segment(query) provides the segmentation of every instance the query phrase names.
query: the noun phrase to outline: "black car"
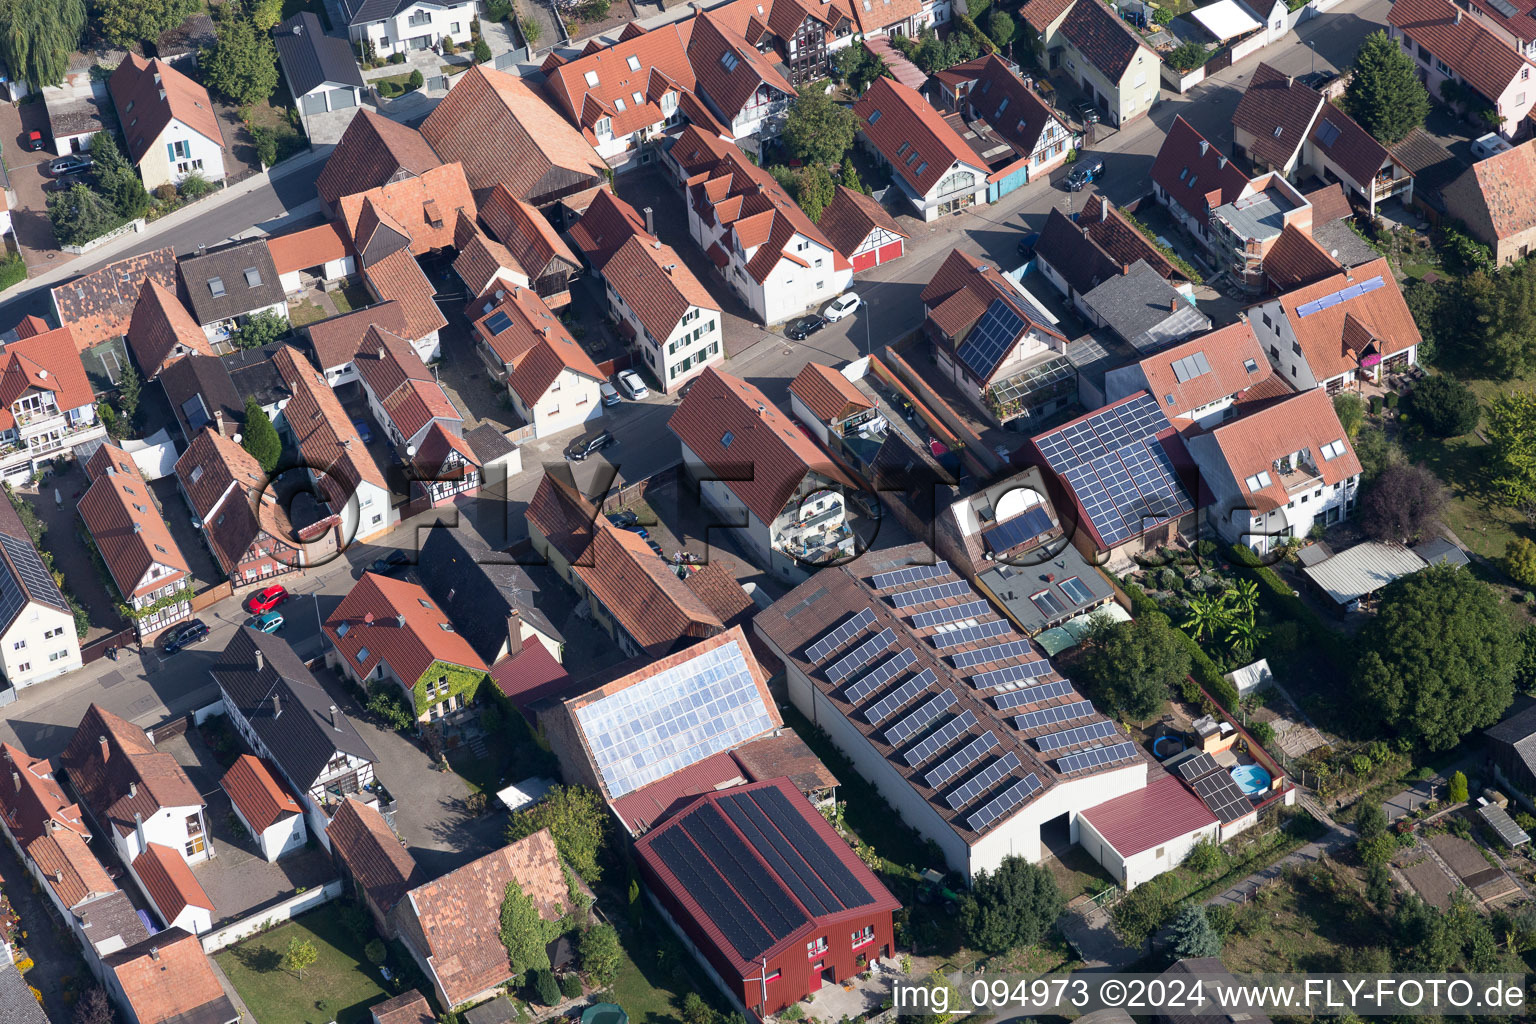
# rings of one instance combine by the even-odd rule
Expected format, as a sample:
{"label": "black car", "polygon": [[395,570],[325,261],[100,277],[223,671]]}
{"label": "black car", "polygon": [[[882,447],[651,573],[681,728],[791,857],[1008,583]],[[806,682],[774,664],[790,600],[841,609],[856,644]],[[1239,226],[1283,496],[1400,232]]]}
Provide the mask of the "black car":
{"label": "black car", "polygon": [[391,573],[398,568],[409,564],[409,558],[403,551],[397,550],[385,556],[373,560],[370,566],[370,572],[386,575]]}
{"label": "black car", "polygon": [[1081,191],[1088,183],[1098,180],[1102,175],[1104,167],[1102,160],[1091,159],[1089,160],[1080,160],[1065,179],[1065,185],[1068,191]]}
{"label": "black car", "polygon": [[1017,245],[1017,257],[1026,262],[1033,259],[1039,236],[1039,232],[1030,232],[1021,238]]}
{"label": "black car", "polygon": [[685,399],[690,391],[700,378],[696,376],[687,381],[677,390],[676,394],[679,401]]}
{"label": "black car", "polygon": [[168,655],[174,654],[187,647],[205,640],[209,634],[209,628],[206,623],[199,619],[194,620],[172,627],[165,632],[162,639],[164,653]]}
{"label": "black car", "polygon": [[626,529],[637,525],[639,521],[638,515],[632,510],[625,509],[618,512],[608,514],[607,517],[615,526]]}
{"label": "black car", "polygon": [[582,461],[616,443],[616,439],[611,432],[605,430],[594,437],[577,439],[565,450],[565,458],[569,461]]}
{"label": "black car", "polygon": [[792,340],[803,340],[824,328],[829,322],[825,317],[818,314],[814,314],[791,322],[786,331],[786,336]]}

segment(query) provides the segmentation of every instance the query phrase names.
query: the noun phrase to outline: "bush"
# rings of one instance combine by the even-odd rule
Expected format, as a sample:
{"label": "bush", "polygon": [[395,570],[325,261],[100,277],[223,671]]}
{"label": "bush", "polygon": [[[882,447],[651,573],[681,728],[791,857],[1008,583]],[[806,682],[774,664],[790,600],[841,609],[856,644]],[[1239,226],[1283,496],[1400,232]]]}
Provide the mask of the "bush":
{"label": "bush", "polygon": [[579,975],[572,973],[562,975],[559,981],[560,992],[566,999],[574,999],[580,997],[583,993],[583,986]]}
{"label": "bush", "polygon": [[1466,802],[1469,798],[1468,785],[1468,780],[1465,774],[1458,770],[1451,777],[1448,788],[1448,797],[1451,802],[1456,803]]}
{"label": "bush", "polygon": [[473,48],[473,59],[478,64],[486,63],[492,59],[492,53],[489,46],[483,38],[477,38],[474,43]]}
{"label": "bush", "polygon": [[561,1001],[561,990],[552,972],[548,969],[540,968],[532,972],[532,987],[537,997],[542,1004],[548,1006],[555,1006]]}
{"label": "bush", "polygon": [[277,161],[278,145],[276,135],[272,130],[263,126],[253,125],[248,127],[259,162],[266,167],[272,167]]}
{"label": "bush", "polygon": [[1370,410],[1372,415],[1378,415],[1382,409],[1382,400],[1380,395],[1372,395],[1369,400]]}
{"label": "bush", "polygon": [[397,52],[391,54],[386,62],[392,65],[398,65],[406,63],[406,58],[404,54]]}
{"label": "bush", "polygon": [[424,77],[422,73],[419,69],[415,69],[410,73],[407,84],[409,88],[413,90],[422,88],[424,85]]}
{"label": "bush", "polygon": [[387,951],[383,942],[378,939],[368,941],[364,948],[365,956],[373,965],[382,965],[387,958]]}
{"label": "bush", "polygon": [[417,723],[415,714],[407,705],[404,697],[393,683],[380,681],[369,688],[369,698],[366,704],[366,709],[377,715],[395,730],[403,730],[414,727]]}
{"label": "bush", "polygon": [[[1515,537],[1507,543],[1504,559],[1504,568],[1511,577],[1526,586],[1536,586],[1536,544],[1524,537]],[[1525,595],[1517,593],[1516,600],[1523,600]]]}
{"label": "bush", "polygon": [[0,292],[25,280],[27,276],[27,268],[19,252],[0,258]]}
{"label": "bush", "polygon": [[153,194],[158,201],[165,202],[170,202],[175,200],[178,194],[177,187],[173,184],[166,182],[158,186],[153,190]]}
{"label": "bush", "polygon": [[512,6],[509,0],[488,0],[487,7],[487,18],[493,22],[499,22],[507,20],[512,15]]}
{"label": "bush", "polygon": [[1388,392],[1384,397],[1384,407],[1389,410],[1397,408],[1399,401],[1399,395],[1395,392]]}
{"label": "bush", "polygon": [[194,172],[183,179],[179,186],[180,195],[189,201],[194,201],[214,192],[215,186],[199,173]]}
{"label": "bush", "polygon": [[599,924],[582,933],[578,946],[581,967],[597,986],[606,986],[612,982],[622,963],[622,953],[616,930],[611,925]]}
{"label": "bush", "polygon": [[1456,379],[1444,374],[1437,374],[1420,381],[1403,404],[1416,426],[1435,437],[1450,437],[1463,435],[1475,429],[1480,417],[1480,410],[1476,396],[1468,386]]}
{"label": "bush", "polygon": [[1193,40],[1182,44],[1164,56],[1164,61],[1168,66],[1179,72],[1189,72],[1204,65],[1213,53],[1203,45]]}

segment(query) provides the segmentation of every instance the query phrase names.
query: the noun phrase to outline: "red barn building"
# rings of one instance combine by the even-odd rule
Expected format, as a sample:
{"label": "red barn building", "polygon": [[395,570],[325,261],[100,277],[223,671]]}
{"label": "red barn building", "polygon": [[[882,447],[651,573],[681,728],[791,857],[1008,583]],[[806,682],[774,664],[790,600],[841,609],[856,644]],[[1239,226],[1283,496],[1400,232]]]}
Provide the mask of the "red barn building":
{"label": "red barn building", "polygon": [[865,970],[872,959],[889,956],[894,946],[892,913],[900,904],[788,779],[781,778],[703,795],[686,809],[645,833],[636,843],[636,855],[652,895],[735,1003],[760,1018],[778,1012],[828,983],[839,982]]}

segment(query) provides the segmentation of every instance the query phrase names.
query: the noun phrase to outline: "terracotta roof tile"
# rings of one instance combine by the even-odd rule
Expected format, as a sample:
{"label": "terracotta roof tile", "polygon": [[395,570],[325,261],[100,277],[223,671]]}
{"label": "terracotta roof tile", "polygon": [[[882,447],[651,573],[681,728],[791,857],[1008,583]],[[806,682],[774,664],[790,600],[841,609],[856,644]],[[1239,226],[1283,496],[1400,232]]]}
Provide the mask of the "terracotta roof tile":
{"label": "terracotta roof tile", "polygon": [[849,259],[875,229],[879,228],[903,238],[909,237],[909,233],[902,229],[892,216],[874,198],[837,185],[832,203],[825,208],[817,225],[840,254]]}
{"label": "terracotta roof tile", "polygon": [[434,300],[435,290],[409,251],[398,250],[366,268],[363,275],[380,303],[397,302],[405,318],[403,335],[413,341],[419,340],[446,325],[448,321]]}
{"label": "terracotta roof tile", "polygon": [[349,795],[339,806],[325,829],[334,851],[356,883],[383,914],[388,914],[420,878],[421,872],[415,860],[404,847],[375,808]]}
{"label": "terracotta roof tile", "polygon": [[175,292],[178,282],[175,250],[168,246],[150,252],[124,258],[53,288],[51,297],[61,325],[71,329],[78,349],[82,351],[110,338],[126,334],[144,279],[152,277],[168,290]]}
{"label": "terracotta roof tile", "polygon": [[0,353],[0,429],[11,429],[16,425],[11,405],[29,391],[51,392],[60,410],[69,411],[92,405],[94,396],[77,348],[77,340],[69,327],[63,327],[10,342]]}
{"label": "terracotta roof tile", "polygon": [[1180,115],[1174,121],[1160,148],[1152,169],[1152,179],[1175,202],[1200,223],[1206,223],[1209,210],[1236,200],[1248,184],[1248,177]]}
{"label": "terracotta roof tile", "polygon": [[[1337,484],[1363,471],[1334,409],[1331,397],[1321,387],[1313,388],[1217,426],[1209,432],[1209,439],[1221,456],[1230,474],[1258,510],[1282,507],[1291,499],[1273,464],[1276,460],[1307,448],[1325,485]],[[1343,440],[1345,452],[1332,460],[1323,458],[1322,446]],[[1251,489],[1246,481],[1264,471],[1271,483]],[[1211,446],[1199,437],[1191,443],[1196,459]]]}
{"label": "terracotta roof tile", "polygon": [[1313,222],[1314,228],[1353,216],[1353,210],[1341,184],[1336,182],[1303,196],[1313,207]]}
{"label": "terracotta roof tile", "polygon": [[604,268],[604,280],[635,314],[651,338],[664,345],[676,330],[683,316],[693,307],[718,315],[720,309],[707,290],[672,248],[657,241],[649,242],[637,235],[620,247]]}
{"label": "terracotta roof tile", "polygon": [[1184,282],[1184,276],[1115,206],[1096,193],[1085,202],[1078,223],[1086,225],[1089,236],[1098,247],[1122,268],[1143,260],[1163,277],[1172,282]]}
{"label": "terracotta roof tile", "polygon": [[493,239],[471,222],[462,219],[456,243],[459,252],[453,263],[454,270],[465,283],[472,296],[479,297],[499,281],[504,288],[514,284],[528,288],[531,282],[528,274],[519,262],[503,244]]}
{"label": "terracotta roof tile", "polygon": [[263,761],[249,754],[241,754],[219,783],[249,825],[260,834],[288,816],[303,813],[298,803]]}
{"label": "terracotta roof tile", "polygon": [[977,83],[965,96],[964,103],[978,113],[1001,135],[1026,156],[1032,153],[1048,125],[1054,122],[1060,126],[1064,137],[1070,134],[1067,127],[1053,112],[1050,106],[996,54],[986,54],[973,60],[953,66],[940,74],[951,81],[967,81]]}
{"label": "terracotta roof tile", "polygon": [[[510,370],[509,385],[527,405],[533,405],[541,398],[563,370],[568,369],[599,381],[606,379],[589,355],[570,335],[567,329],[548,309],[532,289],[515,287],[491,312],[481,315],[474,322],[474,329]],[[498,312],[504,314],[510,323],[497,333],[490,325]]]}
{"label": "terracotta roof tile", "polygon": [[547,218],[532,206],[518,199],[507,188],[498,185],[487,197],[480,211],[481,219],[493,237],[505,245],[519,265],[535,280],[564,268],[574,273],[580,269],[580,260],[554,229]]}
{"label": "terracotta roof tile", "polygon": [[126,339],[146,379],[152,380],[168,365],[188,354],[215,355],[202,328],[181,303],[174,292],[152,278],[146,280],[134,309]]}
{"label": "terracotta roof tile", "polygon": [[332,220],[322,224],[268,237],[266,242],[279,275],[313,267],[354,254],[354,250],[340,225]]}
{"label": "terracotta roof tile", "polygon": [[883,29],[901,22],[905,22],[922,13],[924,6],[921,0],[849,0],[849,4],[859,23],[860,28],[865,34],[878,33]]}
{"label": "terracotta roof tile", "polygon": [[68,775],[73,790],[103,826],[117,828],[124,836],[133,830],[135,812],[148,819],[164,808],[201,807],[202,799],[181,767],[170,754],[158,752],[149,742],[143,730],[93,703],[88,709],[60,757],[60,765]]}
{"label": "terracotta roof tile", "polygon": [[1392,159],[1388,150],[1356,122],[1335,105],[1329,104],[1319,114],[1312,128],[1311,139],[1314,146],[1338,166],[1355,182],[1363,186],[1369,186],[1384,163]]}
{"label": "terracotta roof tile", "polygon": [[435,1024],[436,1018],[425,996],[418,990],[412,989],[368,1008],[375,1024]]}
{"label": "terracotta roof tile", "polygon": [[1286,224],[1279,237],[1264,256],[1262,263],[1265,274],[1273,288],[1287,290],[1316,282],[1342,272],[1342,266],[1312,238],[1310,232],[1299,229],[1292,224]]}
{"label": "terracotta roof tile", "polygon": [[79,805],[66,795],[48,759],[36,758],[9,744],[0,743],[1,773],[15,775],[10,786],[0,776],[0,811],[12,835],[23,846],[50,828],[50,822],[62,829],[71,831],[88,839],[92,832],[83,820]]}
{"label": "terracotta roof tile", "polygon": [[108,79],[108,88],[119,116],[128,146],[127,154],[131,162],[138,164],[174,119],[223,149],[223,139],[209,94],[204,88],[171,65],[158,59],[147,59],[130,52]]}
{"label": "terracotta roof tile", "polygon": [[677,24],[669,24],[586,54],[547,71],[546,89],[562,113],[574,124],[592,130],[600,118],[610,118],[612,136],[617,139],[665,121],[659,102],[666,91],[692,91],[695,86],[694,74],[686,53],[686,30]]}
{"label": "terracotta roof tile", "polygon": [[179,928],[170,928],[106,958],[106,963],[115,973],[120,987],[132,1007],[134,1019],[140,1024],[179,1024],[184,1019],[207,1024],[229,1024],[240,1017],[227,997],[197,937]]}
{"label": "terracotta roof tile", "polygon": [[377,326],[392,333],[403,335],[408,329],[404,307],[399,302],[385,301],[371,306],[307,325],[301,329],[307,335],[318,365],[326,371],[351,362],[370,327]]}
{"label": "terracotta roof tile", "polygon": [[388,488],[376,464],[368,453],[345,411],[322,375],[295,349],[285,345],[273,354],[272,361],[292,394],[283,413],[305,463],[322,471],[322,490],[328,503],[337,512],[348,502],[361,482],[367,482],[387,493]]}
{"label": "terracotta roof tile", "polygon": [[399,177],[421,175],[442,162],[417,130],[363,107],[348,125],[316,181],[316,187],[322,201],[332,207],[344,196],[381,186]]}
{"label": "terracotta roof tile", "polygon": [[[1064,344],[1067,339],[1053,327],[1041,321],[1031,306],[1025,303],[1017,288],[994,267],[955,249],[921,294],[929,309],[928,318],[945,336],[957,344],[996,300],[1006,303],[1023,322],[1017,336],[1033,331],[1054,337]],[[972,365],[969,370],[981,380],[990,381],[1013,349],[1011,345],[996,351],[990,366]]]}
{"label": "terracotta roof tile", "polygon": [[746,771],[750,781],[757,782],[786,777],[802,793],[810,794],[840,786],[838,779],[795,731],[787,727],[775,735],[765,736],[748,742],[731,750],[731,757]]}
{"label": "terracotta roof tile", "polygon": [[1149,59],[1148,74],[1154,74],[1157,69],[1157,54],[1140,42],[1139,37],[1107,6],[1094,0],[1082,0],[1074,5],[1060,25],[1059,32],[1066,37],[1085,58],[1113,82],[1119,82],[1135,58],[1140,54]]}
{"label": "terracotta roof tile", "polygon": [[[1308,366],[1319,382],[1358,367],[1357,358],[1345,344],[1345,317],[1351,316],[1368,327],[1373,335],[1381,341],[1382,350],[1378,354],[1384,359],[1418,344],[1422,339],[1390,268],[1384,259],[1379,259],[1280,296],[1281,308],[1289,320]],[[1378,277],[1383,281],[1381,287],[1301,317],[1294,314],[1300,306]]]}
{"label": "terracotta roof tile", "polygon": [[164,922],[169,926],[188,906],[213,911],[214,906],[178,851],[157,843],[148,843],[132,864],[134,873],[146,890]]}
{"label": "terracotta roof tile", "polygon": [[[1120,264],[1091,238],[1091,221],[1083,214],[1075,224],[1063,211],[1052,209],[1036,243],[1036,257],[1058,273],[1073,291],[1083,296],[1104,281],[1121,272],[1124,265]],[[1098,209],[1108,209],[1102,203]]]}
{"label": "terracotta roof tile", "polygon": [[482,462],[467,439],[450,432],[441,421],[434,421],[423,437],[412,463],[423,480],[461,479],[462,472],[450,477],[444,475],[451,456],[455,454],[462,460],[458,467],[468,466],[479,468]]}
{"label": "terracotta roof tile", "polygon": [[73,831],[59,830],[34,838],[26,847],[27,854],[53,889],[65,907],[73,908],[91,897],[114,892],[117,888],[80,836]]}
{"label": "terracotta roof tile", "polygon": [[1028,0],[1020,10],[1020,15],[1037,34],[1044,35],[1051,23],[1064,14],[1076,0]]}
{"label": "terracotta roof tile", "polygon": [[870,400],[851,383],[840,371],[816,362],[806,364],[789,385],[789,391],[803,402],[812,414],[824,422],[833,422],[855,411],[872,408]]}
{"label": "terracotta roof tile", "polygon": [[1447,190],[1447,199],[1459,207],[1454,211],[1465,219],[1471,214],[1477,223],[1490,226],[1495,237],[1502,240],[1536,227],[1536,141],[1527,141],[1504,152],[1474,163]]}
{"label": "terracotta roof tile", "polygon": [[1254,135],[1249,154],[1258,162],[1283,170],[1299,152],[1314,119],[1324,104],[1323,97],[1315,90],[1262,61],[1255,70],[1233,116],[1233,125]]}
{"label": "terracotta roof tile", "polygon": [[766,87],[791,97],[797,95],[795,89],[771,60],[739,36],[734,37],[715,22],[714,15],[702,12],[695,16],[693,28],[687,46],[687,55],[696,77],[698,89],[727,121],[739,114],[761,87]]}
{"label": "terracotta roof tile", "polygon": [[370,204],[387,216],[390,224],[402,230],[410,240],[411,254],[420,255],[452,245],[459,210],[473,217],[476,209],[463,169],[459,163],[449,163],[428,170],[421,174],[341,198],[338,214],[366,262],[372,262],[364,251],[366,243],[358,234],[364,204]]}
{"label": "terracotta roof tile", "polygon": [[988,171],[981,160],[938,112],[917,92],[890,79],[878,78],[854,105],[853,110],[860,120],[863,133],[900,175],[920,194],[927,194],[949,174],[955,162],[977,169],[984,177]]}
{"label": "terracotta roof tile", "polygon": [[[1140,365],[1147,389],[1170,419],[1245,390],[1272,375],[1273,369],[1250,325],[1245,320],[1182,343],[1141,360]],[[1174,363],[1197,354],[1204,354],[1209,371],[1181,381],[1174,368]]]}
{"label": "terracotta roof tile", "polygon": [[370,573],[365,573],[326,621],[323,629],[338,653],[347,658],[358,676],[368,676],[381,662],[408,687],[413,686],[439,661],[483,673],[486,667],[464,637],[453,630],[451,622],[418,584]]}
{"label": "terracotta roof tile", "polygon": [[463,419],[435,377],[404,338],[374,326],[370,327],[354,358],[356,371],[394,426],[404,438],[410,440],[435,420],[445,420],[462,425]]}
{"label": "terracotta roof tile", "polygon": [[268,558],[280,567],[297,567],[299,559],[296,551],[283,558],[280,553],[290,547],[282,541],[294,534],[286,510],[267,488],[268,477],[254,458],[238,444],[209,426],[197,433],[174,467],[182,490],[203,526],[204,536],[224,573],[235,574],[243,562],[252,557],[260,542],[269,538],[275,541]]}
{"label": "terracotta roof tile", "polygon": [[572,242],[582,251],[590,267],[600,271],[618,248],[632,236],[639,235],[648,239],[652,237],[646,233],[643,216],[632,206],[605,189],[599,191],[581,218],[569,231]]}
{"label": "terracotta roof tile", "polygon": [[1429,50],[1454,70],[1457,76],[1486,97],[1500,98],[1522,72],[1533,64],[1474,18],[1465,15],[1449,0],[1408,0],[1400,6],[1394,3],[1388,15],[1389,23]]}
{"label": "terracotta roof tile", "polygon": [[[158,590],[189,575],[187,563],[170,533],[150,491],[131,456],[112,445],[104,444],[92,459],[91,466],[103,465],[101,471],[89,474],[93,480],[78,504],[78,511],[122,597],[140,596]],[[149,571],[156,564],[171,571],[149,578]]]}

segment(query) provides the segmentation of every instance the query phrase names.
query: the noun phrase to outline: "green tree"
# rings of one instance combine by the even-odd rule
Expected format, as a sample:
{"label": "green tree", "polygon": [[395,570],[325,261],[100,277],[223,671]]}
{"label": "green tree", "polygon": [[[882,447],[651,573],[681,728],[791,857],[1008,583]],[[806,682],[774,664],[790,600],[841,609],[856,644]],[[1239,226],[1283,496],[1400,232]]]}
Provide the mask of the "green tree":
{"label": "green tree", "polygon": [[1170,689],[1183,681],[1190,671],[1191,655],[1175,634],[1164,616],[1142,616],[1130,622],[1096,623],[1085,642],[1079,671],[1096,693],[1114,713],[1129,719],[1143,719],[1152,715],[1167,700]]}
{"label": "green tree", "polygon": [[1357,55],[1352,78],[1344,94],[1350,115],[1376,138],[1386,144],[1396,143],[1425,122],[1429,111],[1429,96],[1423,84],[1419,81],[1412,58],[1384,31],[1377,31],[1366,37]]}
{"label": "green tree", "polygon": [[387,951],[383,942],[378,939],[372,939],[366,943],[364,950],[365,956],[371,964],[382,965],[387,961]]}
{"label": "green tree", "polygon": [[1039,943],[1064,907],[1064,902],[1050,871],[1015,855],[1003,858],[995,873],[979,872],[960,908],[968,944],[994,956],[1019,947]]}
{"label": "green tree", "polygon": [[508,882],[500,909],[500,939],[506,950],[513,977],[522,977],[527,971],[551,969],[546,947],[559,933],[558,923],[544,921],[532,899],[514,882]]}
{"label": "green tree", "polygon": [[47,200],[48,216],[58,242],[63,245],[82,245],[121,226],[124,221],[105,198],[81,182],[65,190],[50,193]]}
{"label": "green tree", "polygon": [[561,857],[588,883],[596,883],[603,873],[599,862],[607,840],[607,816],[601,797],[591,789],[581,786],[555,786],[544,800],[530,808],[514,814],[507,829],[507,841],[514,842],[548,827]]}
{"label": "green tree", "polygon": [[684,996],[679,1013],[682,1024],[716,1024],[717,1016],[715,1012],[697,992],[691,991]]}
{"label": "green tree", "polygon": [[1469,790],[1468,779],[1462,771],[1458,770],[1450,778],[1448,788],[1448,799],[1454,803],[1465,803],[1469,797]]}
{"label": "green tree", "polygon": [[124,368],[119,380],[117,404],[117,408],[123,419],[130,421],[134,419],[140,402],[142,382],[136,370],[129,366]]}
{"label": "green tree", "polygon": [[1357,852],[1363,865],[1370,867],[1387,864],[1398,849],[1396,841],[1390,834],[1382,833],[1368,839],[1363,837],[1356,844]]}
{"label": "green tree", "polygon": [[143,216],[149,209],[151,202],[137,171],[125,158],[111,133],[99,132],[92,136],[90,150],[94,163],[93,170],[100,193],[109,200],[124,220],[133,220]]}
{"label": "green tree", "polygon": [[217,27],[215,45],[202,54],[201,63],[208,86],[242,107],[266,101],[278,85],[279,75],[275,47],[269,34],[260,31],[248,20],[231,11],[222,16]]}
{"label": "green tree", "polygon": [[1017,33],[1017,23],[1007,10],[997,6],[991,10],[987,17],[987,36],[1001,49],[1006,48],[1013,40]]}
{"label": "green tree", "polygon": [[868,195],[868,189],[864,184],[853,162],[849,160],[844,162],[841,177],[843,186],[853,192]]}
{"label": "green tree", "polygon": [[1212,927],[1203,904],[1197,903],[1186,903],[1180,909],[1170,924],[1171,953],[1177,959],[1216,957],[1220,955],[1223,945],[1222,939]]}
{"label": "green tree", "polygon": [[296,936],[290,942],[282,958],[283,969],[296,973],[298,977],[302,982],[303,971],[314,964],[318,959],[319,954],[313,942]]}
{"label": "green tree", "polygon": [[283,0],[252,0],[249,6],[251,21],[256,28],[264,32],[270,32],[282,19]]}
{"label": "green tree", "polygon": [[813,223],[819,222],[823,212],[835,196],[835,184],[824,166],[817,164],[813,164],[802,168],[798,177],[797,198],[798,203]]}
{"label": "green tree", "polygon": [[853,94],[860,95],[878,78],[891,75],[883,57],[872,53],[860,45],[852,45],[839,50],[833,59],[834,72],[839,79],[845,83]]}
{"label": "green tree", "polygon": [[1351,441],[1356,437],[1364,423],[1365,415],[1364,404],[1357,393],[1341,390],[1333,399],[1334,409],[1347,436]]}
{"label": "green tree", "polygon": [[1159,7],[1154,12],[1153,17],[1153,21],[1156,25],[1163,26],[1170,24],[1174,17],[1173,11],[1167,7]]}
{"label": "green tree", "polygon": [[1379,803],[1374,801],[1364,801],[1358,806],[1355,816],[1355,826],[1360,839],[1365,840],[1387,833],[1388,822],[1384,811]]}
{"label": "green tree", "polygon": [[1366,491],[1361,501],[1361,523],[1366,532],[1378,540],[1399,543],[1417,541],[1436,531],[1450,499],[1450,494],[1443,482],[1431,471],[1422,465],[1394,465],[1382,471]]}
{"label": "green tree", "polygon": [[0,0],[0,63],[4,63],[12,76],[25,82],[33,90],[61,83],[67,71],[70,57],[79,45],[88,18],[85,0]]}
{"label": "green tree", "polygon": [[1462,567],[1437,564],[1389,584],[1382,593],[1379,610],[1359,637],[1358,646],[1364,652],[1356,673],[1359,691],[1381,720],[1405,737],[1432,750],[1450,750],[1468,733],[1496,722],[1513,699],[1512,679],[1519,655],[1514,630],[1494,591]]}
{"label": "green tree", "polygon": [[1503,563],[1506,572],[1517,581],[1529,587],[1536,587],[1536,544],[1526,537],[1516,537],[1507,542]]}
{"label": "green tree", "polygon": [[1519,652],[1513,681],[1516,688],[1524,693],[1536,693],[1536,625],[1526,625],[1518,635]]}
{"label": "green tree", "polygon": [[1190,633],[1198,640],[1214,636],[1230,624],[1231,616],[1227,603],[1218,595],[1202,595],[1190,598],[1187,605],[1187,617],[1180,627]]}
{"label": "green tree", "polygon": [[1394,464],[1400,459],[1400,451],[1388,437],[1382,427],[1367,423],[1352,442],[1357,457],[1361,463],[1363,480],[1368,484],[1376,480],[1385,469]]}
{"label": "green tree", "polygon": [[560,1002],[561,994],[560,988],[550,968],[539,968],[532,972],[532,986],[540,1002],[546,1006],[555,1006]]}
{"label": "green tree", "polygon": [[851,110],[836,103],[822,91],[807,90],[793,101],[786,116],[781,137],[790,154],[809,164],[831,164],[840,162],[852,144],[859,126],[857,118]]}
{"label": "green tree", "polygon": [[483,64],[491,60],[493,55],[488,43],[482,38],[478,38],[474,41],[473,50],[473,58],[476,64]]}
{"label": "green tree", "polygon": [[259,348],[277,341],[290,333],[291,325],[285,316],[271,310],[264,310],[251,316],[242,324],[236,328],[232,339],[237,347],[245,349]]}
{"label": "green tree", "polygon": [[1405,405],[1413,424],[1433,436],[1442,438],[1463,435],[1475,429],[1481,415],[1476,395],[1466,384],[1446,374],[1437,374],[1420,381],[1406,397]]}
{"label": "green tree", "polygon": [[1487,432],[1491,450],[1494,476],[1493,482],[1508,504],[1518,507],[1528,507],[1536,503],[1536,392],[1512,392],[1496,396],[1488,405]]}
{"label": "green tree", "polygon": [[607,988],[615,978],[622,963],[622,953],[617,932],[611,925],[601,924],[588,929],[580,938],[578,949],[582,969],[597,986]]}
{"label": "green tree", "polygon": [[1181,44],[1165,55],[1164,62],[1179,72],[1189,72],[1204,65],[1211,55],[1211,50],[1197,41],[1191,40]]}
{"label": "green tree", "polygon": [[[155,40],[163,33],[180,26],[189,17],[202,9],[202,4],[196,0],[93,0],[95,22],[105,39],[116,46],[126,48],[146,40]],[[276,3],[277,9],[281,10],[281,0],[267,0]]]}
{"label": "green tree", "polygon": [[1207,874],[1219,868],[1223,861],[1223,854],[1219,845],[1207,839],[1202,839],[1191,849],[1185,861],[1189,869],[1199,874]]}
{"label": "green tree", "polygon": [[424,85],[424,76],[419,69],[413,69],[408,78],[408,86],[412,89],[421,89]]}
{"label": "green tree", "polygon": [[255,396],[246,399],[242,429],[242,446],[257,462],[265,473],[271,474],[280,461],[282,449],[281,441],[271,420]]}

